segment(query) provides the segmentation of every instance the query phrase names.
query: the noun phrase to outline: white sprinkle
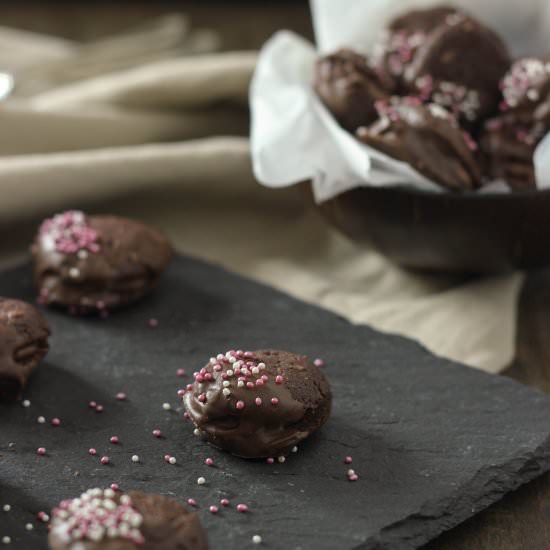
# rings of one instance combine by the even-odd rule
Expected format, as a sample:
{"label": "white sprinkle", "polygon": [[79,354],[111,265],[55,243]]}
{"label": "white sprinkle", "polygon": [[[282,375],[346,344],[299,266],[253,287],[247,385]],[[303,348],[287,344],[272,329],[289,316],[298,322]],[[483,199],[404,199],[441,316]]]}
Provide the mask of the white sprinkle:
{"label": "white sprinkle", "polygon": [[162,408],[167,411],[170,410],[171,410],[171,406],[170,403],[163,403]]}
{"label": "white sprinkle", "polygon": [[41,424],[43,424],[47,421],[46,420],[44,416],[40,416],[37,418],[37,422]]}
{"label": "white sprinkle", "polygon": [[230,382],[226,380],[224,380],[222,384],[223,388],[224,386],[225,388],[230,386]]}
{"label": "white sprinkle", "polygon": [[350,469],[347,471],[347,475],[350,476],[354,475],[355,473],[356,472],[352,469]]}
{"label": "white sprinkle", "polygon": [[240,388],[244,387],[245,384],[244,381],[240,380],[237,382],[237,386]]}
{"label": "white sprinkle", "polygon": [[202,485],[206,483],[206,479],[203,477],[199,477],[197,480],[197,484],[200,485]]}
{"label": "white sprinkle", "polygon": [[72,278],[78,278],[80,275],[80,271],[78,268],[74,267],[73,267],[69,269],[69,276]]}
{"label": "white sprinkle", "polygon": [[226,371],[227,376],[230,377],[234,375],[234,371],[230,369]]}
{"label": "white sprinkle", "polygon": [[195,428],[193,432],[194,435],[196,436],[200,436],[201,434],[200,430],[197,428]]}
{"label": "white sprinkle", "polygon": [[251,372],[255,375],[259,374],[260,370],[258,367],[252,367]]}
{"label": "white sprinkle", "polygon": [[7,504],[3,505],[3,508],[2,508],[4,512],[9,512],[11,509],[11,505]]}
{"label": "white sprinkle", "polygon": [[283,456],[279,456],[278,458],[278,462],[280,463],[284,463],[286,460],[287,459]]}
{"label": "white sprinkle", "polygon": [[168,461],[171,465],[172,465],[176,464],[177,460],[175,457],[171,456]]}
{"label": "white sprinkle", "polygon": [[262,542],[262,538],[261,536],[256,534],[257,535],[253,535],[252,540],[253,543],[256,544],[261,544]]}
{"label": "white sprinkle", "polygon": [[88,255],[88,254],[87,250],[83,249],[82,249],[78,251],[77,255],[79,259],[83,260],[87,259]]}
{"label": "white sprinkle", "polygon": [[295,446],[291,449],[291,452],[295,453],[298,452],[298,448],[299,447]]}
{"label": "white sprinkle", "polygon": [[223,388],[222,392],[224,396],[229,396],[231,393],[231,391],[227,388]]}
{"label": "white sprinkle", "polygon": [[32,523],[28,523],[25,525],[25,529],[28,531],[32,531],[34,528],[34,527]]}
{"label": "white sprinkle", "polygon": [[138,455],[133,455],[131,458],[132,462],[136,463],[140,460]]}
{"label": "white sprinkle", "polygon": [[31,403],[30,400],[23,400],[22,402],[22,406],[26,408],[30,407]]}
{"label": "white sprinkle", "polygon": [[2,539],[3,544],[7,544],[6,545],[11,543],[11,538],[8,536],[4,536]]}

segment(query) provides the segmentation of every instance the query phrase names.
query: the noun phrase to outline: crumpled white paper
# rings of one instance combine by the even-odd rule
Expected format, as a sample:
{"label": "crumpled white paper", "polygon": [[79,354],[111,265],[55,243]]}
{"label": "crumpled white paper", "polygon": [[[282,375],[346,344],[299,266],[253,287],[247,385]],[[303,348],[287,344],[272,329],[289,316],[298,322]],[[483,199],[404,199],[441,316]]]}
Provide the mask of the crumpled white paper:
{"label": "crumpled white paper", "polygon": [[[357,186],[384,186],[403,185],[439,193],[445,191],[411,167],[361,143],[339,125],[317,97],[312,87],[314,63],[320,52],[327,52],[346,46],[368,51],[389,19],[413,7],[438,4],[438,0],[337,0],[311,0],[313,19],[317,40],[317,48],[294,33],[286,31],[277,32],[262,48],[249,92],[252,115],[251,146],[254,173],[258,181],[267,187],[283,187],[311,179],[316,202],[322,202]],[[463,8],[501,33],[516,56],[531,53],[542,55],[549,49],[544,34],[550,32],[550,3],[546,0],[482,0],[459,0],[451,3]],[[534,158],[538,188],[550,187],[550,133],[539,145]],[[507,192],[507,186],[497,182],[484,188],[482,192]]]}

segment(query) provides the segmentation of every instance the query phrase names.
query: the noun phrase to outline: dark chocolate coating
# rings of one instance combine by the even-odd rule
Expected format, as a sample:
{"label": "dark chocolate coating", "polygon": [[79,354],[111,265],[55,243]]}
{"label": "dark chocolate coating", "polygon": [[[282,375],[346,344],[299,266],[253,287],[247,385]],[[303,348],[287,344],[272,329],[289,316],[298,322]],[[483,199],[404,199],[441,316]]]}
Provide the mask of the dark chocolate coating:
{"label": "dark chocolate coating", "polygon": [[365,57],[349,49],[342,49],[332,54],[321,58],[316,62],[313,86],[317,94],[343,128],[353,133],[360,126],[369,124],[378,118],[374,105],[377,100],[387,98],[388,93],[378,73],[368,65]]}
{"label": "dark chocolate coating", "polygon": [[10,401],[19,397],[32,372],[49,350],[48,339],[50,332],[48,324],[41,314],[32,306],[26,302],[0,297],[0,401]]}
{"label": "dark chocolate coating", "polygon": [[44,303],[65,306],[82,313],[100,310],[117,308],[134,302],[140,299],[154,288],[172,256],[172,248],[166,237],[158,230],[139,222],[123,218],[103,215],[85,217],[86,226],[97,233],[98,252],[86,250],[84,256],[73,252],[63,252],[52,248],[40,232],[37,237],[33,249],[35,264],[35,279],[40,298]]}
{"label": "dark chocolate coating", "polygon": [[550,64],[546,60],[531,58],[524,58],[515,62],[501,83],[504,99],[501,109],[502,113],[485,124],[481,142],[482,150],[485,155],[488,177],[493,178],[504,179],[513,190],[536,188],[533,158],[536,147],[550,130]]}
{"label": "dark chocolate coating", "polygon": [[[190,512],[176,500],[157,494],[148,494],[137,491],[132,491],[126,494],[131,498],[133,508],[142,515],[143,521],[139,529],[145,542],[139,544],[124,538],[103,538],[97,541],[85,540],[76,542],[65,541],[52,530],[48,538],[49,547],[53,550],[74,550],[77,543],[80,550],[207,550],[208,546],[206,533],[201,524],[198,515]],[[51,524],[55,525],[55,518]],[[121,495],[116,496],[117,501]]]}
{"label": "dark chocolate coating", "polygon": [[[379,47],[378,57],[385,71],[396,80],[397,91],[402,95],[420,95],[424,100],[435,102],[451,111],[464,123],[471,127],[481,119],[496,112],[501,98],[498,83],[510,65],[510,57],[505,44],[496,33],[473,18],[455,9],[442,7],[433,9],[412,11],[390,22],[388,36]],[[427,86],[426,79],[431,79]]]}
{"label": "dark chocolate coating", "polygon": [[454,118],[440,106],[433,104],[424,105],[414,98],[393,98],[391,103],[387,107],[387,112],[374,124],[369,127],[362,127],[357,132],[358,140],[396,159],[406,162],[439,185],[453,191],[467,191],[480,187],[481,179],[473,149],[474,145],[470,138],[458,127]]}
{"label": "dark chocolate coating", "polygon": [[[223,378],[209,364],[205,368],[214,375],[213,381],[195,382],[192,390],[184,395],[185,407],[194,423],[211,444],[243,458],[275,457],[287,454],[292,448],[322,426],[327,420],[330,414],[332,397],[329,384],[322,372],[305,357],[284,351],[261,350],[253,352],[253,361],[266,364],[260,375],[253,375],[248,380],[255,382],[263,373],[269,378],[263,385],[252,388],[237,387],[237,376],[230,377],[229,395],[224,395]],[[223,364],[223,373],[231,369],[231,365]],[[245,408],[238,409],[236,404],[241,400]],[[276,383],[276,376],[282,376],[282,383]],[[254,402],[258,397],[263,402],[259,406]],[[276,405],[271,402],[273,398],[279,399]],[[200,395],[204,395],[205,400],[201,401]]]}

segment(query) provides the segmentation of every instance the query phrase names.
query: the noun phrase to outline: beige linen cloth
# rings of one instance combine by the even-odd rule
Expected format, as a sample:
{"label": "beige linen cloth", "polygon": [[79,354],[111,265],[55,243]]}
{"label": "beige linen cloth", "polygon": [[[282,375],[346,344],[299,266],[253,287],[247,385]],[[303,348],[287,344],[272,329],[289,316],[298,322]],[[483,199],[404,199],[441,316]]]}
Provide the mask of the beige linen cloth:
{"label": "beige linen cloth", "polygon": [[[67,207],[117,212],[155,223],[168,232],[180,251],[201,257],[334,311],[353,321],[417,339],[433,352],[491,372],[501,371],[513,358],[515,344],[516,304],[523,277],[518,274],[475,280],[466,280],[416,275],[397,268],[375,252],[358,247],[329,228],[313,210],[305,208],[296,189],[273,191],[259,186],[253,178],[247,136],[247,90],[257,57],[254,52],[208,53],[217,47],[212,34],[191,31],[185,18],[168,18],[147,29],[85,47],[66,41],[0,28],[0,68],[15,74],[15,91],[0,107],[0,222],[2,227]],[[148,42],[168,46],[144,48],[144,32]]]}

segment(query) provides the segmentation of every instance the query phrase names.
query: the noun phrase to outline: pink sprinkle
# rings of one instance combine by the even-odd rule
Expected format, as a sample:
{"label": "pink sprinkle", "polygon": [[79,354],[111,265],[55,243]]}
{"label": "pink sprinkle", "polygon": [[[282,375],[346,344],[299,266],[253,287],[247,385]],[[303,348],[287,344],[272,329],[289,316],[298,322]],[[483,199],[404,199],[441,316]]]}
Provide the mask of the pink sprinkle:
{"label": "pink sprinkle", "polygon": [[353,474],[349,476],[348,475],[348,480],[350,481],[354,481],[358,480],[358,476],[357,474]]}
{"label": "pink sprinkle", "polygon": [[192,391],[193,389],[193,384],[189,384],[186,386],[186,390],[188,391]]}
{"label": "pink sprinkle", "polygon": [[228,507],[230,505],[230,501],[228,499],[224,498],[220,500],[220,504],[224,507]]}
{"label": "pink sprinkle", "polygon": [[256,385],[252,382],[248,382],[247,381],[246,386],[249,389],[253,389],[255,386]]}
{"label": "pink sprinkle", "polygon": [[100,463],[103,465],[108,465],[110,462],[110,458],[107,456],[103,456],[102,458],[101,456]]}
{"label": "pink sprinkle", "polygon": [[185,395],[186,391],[185,389],[180,389],[177,391],[177,395],[180,397],[183,397]]}
{"label": "pink sprinkle", "polygon": [[282,384],[283,382],[283,377],[281,375],[277,375],[275,378],[276,385],[277,384]]}
{"label": "pink sprinkle", "polygon": [[245,405],[244,401],[240,400],[236,402],[236,408],[240,410],[244,409]]}
{"label": "pink sprinkle", "polygon": [[204,379],[208,381],[212,381],[213,379],[213,374],[208,372],[204,374]]}
{"label": "pink sprinkle", "polygon": [[118,491],[119,489],[119,485],[116,483],[112,483],[110,486],[110,488],[114,491]]}
{"label": "pink sprinkle", "polygon": [[264,374],[264,375],[261,376],[261,379],[265,382],[266,382],[270,379],[269,378],[268,376]]}
{"label": "pink sprinkle", "polygon": [[279,404],[279,399],[277,397],[273,397],[271,400],[272,405],[276,406],[277,405]]}
{"label": "pink sprinkle", "polygon": [[95,408],[96,413],[101,413],[104,409],[105,408],[101,405],[97,405]]}
{"label": "pink sprinkle", "polygon": [[89,454],[93,456],[95,456],[97,454],[97,450],[94,448],[90,448],[88,451]]}
{"label": "pink sprinkle", "polygon": [[214,464],[214,463],[213,459],[209,457],[210,458],[206,458],[205,463],[208,466],[213,466]]}
{"label": "pink sprinkle", "polygon": [[199,395],[197,399],[199,399],[197,400],[203,403],[206,402],[206,394],[203,393]]}
{"label": "pink sprinkle", "polygon": [[236,508],[238,512],[243,513],[245,513],[249,511],[249,509],[247,505],[245,504],[237,504]]}
{"label": "pink sprinkle", "polygon": [[43,511],[39,511],[36,516],[39,521],[43,522],[47,522],[49,518],[48,514],[47,514]]}
{"label": "pink sprinkle", "polygon": [[159,324],[157,319],[153,318],[151,318],[150,320],[149,318],[148,324],[150,328],[156,328],[158,325]]}
{"label": "pink sprinkle", "polygon": [[261,378],[256,380],[256,386],[260,386],[264,385],[264,381]]}
{"label": "pink sprinkle", "polygon": [[90,401],[88,405],[91,408],[95,409],[97,407],[97,403],[94,401]]}
{"label": "pink sprinkle", "polygon": [[255,399],[255,403],[257,406],[261,406],[262,404],[262,399],[260,397],[256,397]]}
{"label": "pink sprinkle", "polygon": [[113,444],[117,444],[119,443],[119,439],[118,436],[114,436],[110,437],[110,442]]}
{"label": "pink sprinkle", "polygon": [[195,499],[191,498],[189,498],[188,497],[187,502],[190,506],[197,507],[198,505]]}
{"label": "pink sprinkle", "polygon": [[197,374],[195,378],[196,382],[201,383],[204,381],[204,376],[201,374]]}
{"label": "pink sprinkle", "polygon": [[171,455],[167,454],[163,456],[165,457],[164,458],[165,462],[169,462],[169,461],[171,457]]}
{"label": "pink sprinkle", "polygon": [[58,418],[53,418],[51,421],[52,426],[59,426],[61,424],[61,420]]}
{"label": "pink sprinkle", "polygon": [[323,367],[325,363],[324,364],[324,360],[320,358],[316,358],[313,363],[315,367]]}
{"label": "pink sprinkle", "polygon": [[45,455],[46,453],[46,448],[42,447],[39,447],[37,450],[37,454],[41,456]]}
{"label": "pink sprinkle", "polygon": [[122,401],[126,400],[127,395],[123,392],[118,392],[120,393],[117,393],[115,397],[116,397],[117,400]]}
{"label": "pink sprinkle", "polygon": [[160,438],[162,435],[161,430],[157,429],[156,429],[152,431],[152,435],[157,438]]}
{"label": "pink sprinkle", "polygon": [[209,511],[213,514],[219,513],[218,512],[219,510],[217,506],[213,505],[212,504],[209,508]]}
{"label": "pink sprinkle", "polygon": [[266,459],[266,462],[269,464],[274,464],[275,461],[273,457],[270,457]]}
{"label": "pink sprinkle", "polygon": [[185,369],[181,368],[180,368],[176,371],[176,375],[179,377],[183,377],[187,374],[186,373]]}
{"label": "pink sprinkle", "polygon": [[344,463],[346,464],[350,464],[354,461],[353,460],[351,456],[346,456],[344,459]]}
{"label": "pink sprinkle", "polygon": [[190,415],[186,410],[183,414],[183,417],[187,419],[190,419]]}

